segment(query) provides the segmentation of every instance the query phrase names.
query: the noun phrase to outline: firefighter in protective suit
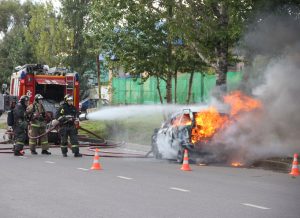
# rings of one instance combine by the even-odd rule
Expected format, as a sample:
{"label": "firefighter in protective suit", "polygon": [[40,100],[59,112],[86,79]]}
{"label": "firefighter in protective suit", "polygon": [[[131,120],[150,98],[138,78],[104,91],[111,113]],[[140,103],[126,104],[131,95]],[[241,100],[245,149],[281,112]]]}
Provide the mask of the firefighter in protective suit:
{"label": "firefighter in protective suit", "polygon": [[[36,94],[34,99],[34,103],[28,106],[26,110],[29,116],[30,123],[29,136],[30,136],[29,140],[29,144],[31,152],[31,154],[35,155],[39,154],[36,151],[36,146],[37,144],[41,146],[42,150],[41,154],[49,155],[52,154],[48,151],[49,147],[48,142],[48,138],[46,132],[46,112],[43,105],[43,96],[39,94]],[[37,139],[38,136],[42,136],[38,138]]]}
{"label": "firefighter in protective suit", "polygon": [[26,109],[29,103],[29,98],[27,95],[23,95],[19,100],[18,104],[16,106],[13,110],[13,115],[14,119],[13,128],[14,135],[15,140],[14,153],[15,156],[22,156],[24,155],[23,150],[24,145],[27,138],[27,124],[28,126]]}
{"label": "firefighter in protective suit", "polygon": [[61,150],[64,157],[67,157],[68,147],[67,148],[68,142],[68,137],[70,138],[70,142],[72,146],[72,152],[74,153],[74,157],[82,157],[82,154],[79,153],[79,144],[77,136],[78,132],[76,128],[75,123],[77,120],[78,114],[79,114],[75,106],[73,106],[73,97],[67,94],[64,98],[64,102],[63,104],[58,110],[56,114],[56,118],[59,122],[60,124],[61,146]]}

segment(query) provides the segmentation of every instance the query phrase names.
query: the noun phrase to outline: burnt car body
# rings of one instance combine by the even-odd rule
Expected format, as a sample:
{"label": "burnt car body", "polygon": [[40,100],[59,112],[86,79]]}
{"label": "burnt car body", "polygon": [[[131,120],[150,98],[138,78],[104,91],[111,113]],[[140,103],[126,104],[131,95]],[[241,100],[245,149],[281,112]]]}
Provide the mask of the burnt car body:
{"label": "burnt car body", "polygon": [[[158,159],[176,159],[178,163],[182,163],[184,154],[184,150],[187,149],[189,153],[190,160],[195,161],[199,157],[209,156],[213,156],[212,144],[212,140],[214,135],[208,138],[203,138],[202,140],[193,142],[192,137],[195,125],[197,125],[195,118],[200,111],[193,111],[189,109],[185,109],[181,111],[173,114],[162,124],[161,128],[155,129],[152,138],[152,149],[154,157]],[[229,116],[225,113],[220,113],[221,116]]]}

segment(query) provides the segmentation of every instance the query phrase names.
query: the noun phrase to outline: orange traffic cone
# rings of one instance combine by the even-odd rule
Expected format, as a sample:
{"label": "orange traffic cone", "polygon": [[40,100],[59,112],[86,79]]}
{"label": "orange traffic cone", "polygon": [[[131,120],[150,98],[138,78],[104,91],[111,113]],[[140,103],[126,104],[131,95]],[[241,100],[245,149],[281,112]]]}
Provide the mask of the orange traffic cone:
{"label": "orange traffic cone", "polygon": [[298,167],[298,162],[297,160],[298,154],[296,153],[295,152],[293,161],[292,165],[292,169],[290,173],[288,173],[292,175],[292,177],[300,176],[298,175],[300,175]]}
{"label": "orange traffic cone", "polygon": [[101,170],[102,168],[99,162],[98,148],[96,148],[95,151],[94,159],[93,160],[93,164],[91,168],[91,170]]}
{"label": "orange traffic cone", "polygon": [[184,152],[183,164],[181,168],[181,170],[186,171],[191,171],[191,169],[189,165],[188,151],[186,148]]}

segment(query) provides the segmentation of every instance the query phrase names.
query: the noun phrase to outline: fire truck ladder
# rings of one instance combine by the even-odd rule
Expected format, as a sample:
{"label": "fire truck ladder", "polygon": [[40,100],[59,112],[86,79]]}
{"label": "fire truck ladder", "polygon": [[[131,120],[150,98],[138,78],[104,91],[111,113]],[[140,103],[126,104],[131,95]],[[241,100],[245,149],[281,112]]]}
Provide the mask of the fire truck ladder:
{"label": "fire truck ladder", "polygon": [[74,79],[75,79],[73,75],[72,76],[66,75],[66,85],[67,83],[66,90],[66,94],[72,95],[73,96],[74,92],[73,94],[74,90]]}

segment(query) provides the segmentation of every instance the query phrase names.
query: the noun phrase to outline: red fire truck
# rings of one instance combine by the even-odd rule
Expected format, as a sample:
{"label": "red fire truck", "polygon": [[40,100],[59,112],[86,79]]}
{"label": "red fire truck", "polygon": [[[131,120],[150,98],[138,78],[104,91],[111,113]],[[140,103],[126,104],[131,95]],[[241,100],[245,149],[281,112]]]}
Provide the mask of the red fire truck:
{"label": "red fire truck", "polygon": [[53,110],[58,107],[60,102],[62,102],[65,95],[68,94],[72,95],[74,98],[74,106],[79,110],[79,77],[78,73],[71,73],[68,69],[64,68],[50,68],[46,65],[34,64],[27,64],[23,66],[16,68],[17,72],[14,72],[11,77],[10,88],[10,96],[17,96],[18,100],[22,95],[27,95],[30,99],[30,103],[34,102],[34,97],[36,94],[40,94],[44,97],[46,110],[49,111],[54,112]]}
{"label": "red fire truck", "polygon": [[[50,68],[46,65],[34,64],[27,64],[16,68],[16,72],[13,73],[11,77],[10,88],[10,92],[9,99],[19,99],[23,95],[27,95],[32,103],[36,94],[41,94],[44,98],[43,104],[45,108],[48,122],[47,129],[51,128],[51,120],[54,119],[55,114],[60,105],[63,101],[66,94],[72,95],[74,100],[74,106],[79,110],[79,77],[78,73],[71,73],[68,69],[64,68]],[[59,144],[59,136],[57,130],[53,130],[48,133],[48,141],[53,143]]]}

